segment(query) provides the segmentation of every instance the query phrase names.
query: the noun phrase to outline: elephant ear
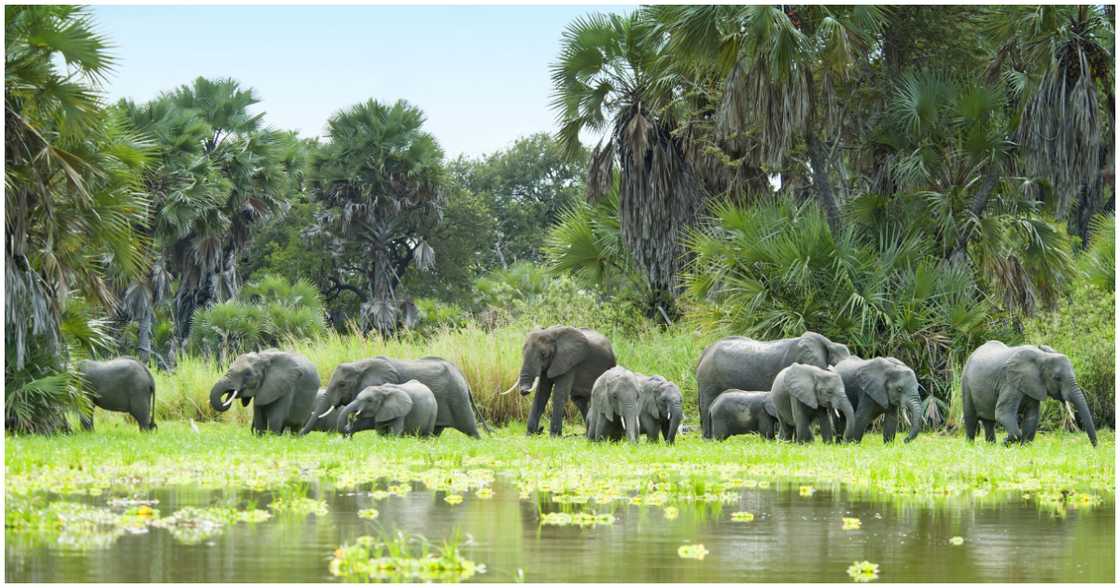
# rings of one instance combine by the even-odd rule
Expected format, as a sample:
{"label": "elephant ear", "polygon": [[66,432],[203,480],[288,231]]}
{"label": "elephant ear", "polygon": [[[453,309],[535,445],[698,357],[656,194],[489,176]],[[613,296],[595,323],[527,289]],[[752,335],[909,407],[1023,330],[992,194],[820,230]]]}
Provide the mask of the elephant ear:
{"label": "elephant ear", "polygon": [[868,362],[858,369],[856,373],[857,381],[861,390],[869,397],[884,408],[889,408],[889,401],[886,389],[885,382],[886,373],[888,368],[878,361]]}
{"label": "elephant ear", "polygon": [[287,356],[279,353],[275,354],[261,353],[253,360],[259,362],[255,367],[264,371],[264,375],[260,388],[253,398],[257,406],[267,405],[291,394],[300,374],[298,366]]}
{"label": "elephant ear", "polygon": [[1038,364],[1040,358],[1037,351],[1029,348],[1025,348],[1015,352],[1008,361],[1005,368],[1005,381],[1012,390],[1020,390],[1028,396],[1038,401],[1044,400],[1046,395],[1041,383],[1041,375]]}
{"label": "elephant ear", "polygon": [[791,394],[798,400],[812,409],[817,409],[819,406],[816,394],[816,387],[814,379],[812,375],[806,368],[802,367],[798,369],[792,366],[786,378],[786,383],[789,387]]}
{"label": "elephant ear", "polygon": [[394,385],[384,387],[384,397],[380,407],[375,416],[375,421],[379,423],[404,417],[412,410],[413,402],[410,396],[402,389]]}
{"label": "elephant ear", "polygon": [[588,351],[589,343],[585,335],[577,329],[570,327],[558,327],[555,339],[555,348],[547,374],[548,378],[555,379],[571,370],[586,358]]}
{"label": "elephant ear", "polygon": [[640,394],[642,405],[642,409],[646,411],[655,419],[661,420],[660,399],[660,393],[663,380],[655,376],[644,379],[640,390]]}
{"label": "elephant ear", "polygon": [[822,336],[807,330],[799,339],[795,345],[794,362],[823,368],[828,365],[828,357],[827,350],[823,348],[822,343],[817,339]]}

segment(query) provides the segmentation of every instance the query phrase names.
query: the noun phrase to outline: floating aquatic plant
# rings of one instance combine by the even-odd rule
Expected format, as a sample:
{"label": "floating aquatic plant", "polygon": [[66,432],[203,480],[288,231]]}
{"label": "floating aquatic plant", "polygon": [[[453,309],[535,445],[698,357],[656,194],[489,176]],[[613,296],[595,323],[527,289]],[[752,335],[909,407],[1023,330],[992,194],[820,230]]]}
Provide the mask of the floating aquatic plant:
{"label": "floating aquatic plant", "polygon": [[447,503],[451,505],[457,505],[463,503],[463,496],[456,494],[450,494],[445,496],[443,500]]}
{"label": "floating aquatic plant", "polygon": [[951,545],[958,546],[962,545],[964,542],[964,538],[959,536],[954,536],[949,539],[949,542]]}
{"label": "floating aquatic plant", "polygon": [[476,563],[462,556],[458,548],[458,538],[453,538],[441,547],[434,550],[428,541],[421,537],[410,537],[399,532],[395,538],[382,541],[369,536],[358,537],[353,544],[344,545],[336,549],[327,569],[331,575],[348,580],[365,581],[369,580],[407,582],[460,582],[471,578],[486,571],[485,565]]}
{"label": "floating aquatic plant", "polygon": [[678,548],[678,557],[686,559],[692,559],[703,560],[706,555],[710,553],[703,544],[694,544],[690,545],[683,545]]}
{"label": "floating aquatic plant", "polygon": [[751,512],[741,511],[731,513],[730,517],[732,521],[741,522],[751,522],[755,519],[755,515]]}
{"label": "floating aquatic plant", "polygon": [[669,506],[664,508],[663,513],[664,518],[668,520],[673,520],[679,517],[679,509],[673,506]]}
{"label": "floating aquatic plant", "polygon": [[851,517],[842,517],[842,530],[860,530],[862,523],[859,518]]}
{"label": "floating aquatic plant", "polygon": [[367,519],[376,519],[379,515],[379,510],[371,508],[361,510],[357,513],[360,518]]}
{"label": "floating aquatic plant", "polygon": [[852,563],[847,570],[848,575],[856,582],[869,582],[878,579],[879,575],[879,565],[868,561],[857,561]]}

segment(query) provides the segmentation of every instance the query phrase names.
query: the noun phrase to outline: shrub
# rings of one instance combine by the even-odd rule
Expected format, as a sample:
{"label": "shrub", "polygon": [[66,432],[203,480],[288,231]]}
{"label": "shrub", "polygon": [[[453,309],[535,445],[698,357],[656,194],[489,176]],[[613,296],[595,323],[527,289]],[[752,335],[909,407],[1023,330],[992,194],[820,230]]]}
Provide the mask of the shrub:
{"label": "shrub", "polygon": [[1115,216],[1099,216],[1094,218],[1091,227],[1093,234],[1088,249],[1079,260],[1080,269],[1085,273],[1090,284],[1102,290],[1110,292],[1114,291],[1115,285]]}

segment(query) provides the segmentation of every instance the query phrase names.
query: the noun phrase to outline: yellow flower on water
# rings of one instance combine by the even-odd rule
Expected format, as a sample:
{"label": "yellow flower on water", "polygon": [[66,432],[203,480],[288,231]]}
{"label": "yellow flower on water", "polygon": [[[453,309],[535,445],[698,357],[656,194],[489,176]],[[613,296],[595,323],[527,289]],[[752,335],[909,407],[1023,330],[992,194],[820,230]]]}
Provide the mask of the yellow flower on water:
{"label": "yellow flower on water", "polygon": [[493,497],[493,490],[488,487],[484,487],[476,490],[476,497],[480,499],[489,499]]}
{"label": "yellow flower on water", "polygon": [[679,515],[679,511],[677,507],[669,506],[664,508],[663,514],[666,519],[671,520],[676,519]]}
{"label": "yellow flower on water", "polygon": [[949,543],[955,546],[961,546],[964,542],[963,537],[958,536],[954,536],[949,539]]}
{"label": "yellow flower on water", "polygon": [[150,506],[146,505],[140,505],[136,510],[137,516],[144,517],[148,518],[154,516],[154,510]]}
{"label": "yellow flower on water", "polygon": [[856,582],[869,582],[878,579],[879,565],[866,561],[856,561],[847,570],[848,575]]}
{"label": "yellow flower on water", "polygon": [[449,504],[454,505],[459,504],[463,502],[463,496],[456,494],[451,494],[444,497],[444,501]]}
{"label": "yellow flower on water", "polygon": [[632,496],[629,501],[631,505],[640,505],[642,504],[642,500],[640,496]]}
{"label": "yellow flower on water", "polygon": [[738,522],[752,522],[755,517],[753,513],[744,511],[740,511],[731,513],[731,520]]}
{"label": "yellow flower on water", "polygon": [[681,558],[703,560],[706,555],[710,553],[703,544],[697,544],[693,545],[683,545],[678,548],[678,556]]}
{"label": "yellow flower on water", "polygon": [[861,528],[861,521],[859,518],[851,517],[842,517],[842,530],[857,530]]}
{"label": "yellow flower on water", "polygon": [[809,485],[802,485],[799,490],[801,496],[806,497],[813,495],[815,493],[815,489]]}
{"label": "yellow flower on water", "polygon": [[378,517],[379,513],[380,512],[376,509],[371,508],[358,511],[358,517],[366,519],[374,519]]}

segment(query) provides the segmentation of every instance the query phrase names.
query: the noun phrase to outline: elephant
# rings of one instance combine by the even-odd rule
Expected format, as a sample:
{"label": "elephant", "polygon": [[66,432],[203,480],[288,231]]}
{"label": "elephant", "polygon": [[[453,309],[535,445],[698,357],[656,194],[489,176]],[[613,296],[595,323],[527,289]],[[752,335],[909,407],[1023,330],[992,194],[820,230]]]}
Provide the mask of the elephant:
{"label": "elephant", "polygon": [[[393,436],[410,435],[424,437],[431,436],[434,432],[438,411],[438,406],[432,390],[414,379],[401,384],[388,383],[377,386],[368,386],[359,393],[354,400],[342,409],[338,418],[337,429],[349,437],[357,430],[374,429]],[[360,417],[353,423],[349,422],[351,416]]]}
{"label": "elephant", "polygon": [[709,409],[709,418],[711,419],[713,440],[721,441],[730,436],[755,432],[760,434],[764,439],[774,439],[778,432],[779,425],[777,408],[769,391],[755,391],[727,390],[717,397]]}
{"label": "elephant", "polygon": [[844,440],[860,442],[869,425],[880,415],[884,413],[883,436],[884,442],[893,442],[898,424],[898,410],[904,407],[909,411],[911,429],[904,442],[909,443],[918,435],[922,421],[921,404],[917,380],[913,370],[900,360],[892,357],[879,357],[867,360],[853,356],[838,363],[834,368],[842,377],[847,396],[855,411],[855,422],[851,430],[852,437]]}
{"label": "elephant", "polygon": [[482,421],[480,414],[476,420],[477,410],[467,381],[462,373],[453,363],[438,357],[426,357],[415,360],[404,360],[379,356],[341,364],[335,370],[324,394],[318,398],[299,434],[304,434],[314,429],[318,423],[332,412],[353,402],[359,393],[370,386],[379,386],[383,384],[402,384],[414,379],[432,391],[438,407],[434,433],[438,437],[446,427],[452,427],[473,438],[480,438],[478,423]]}
{"label": "elephant", "polygon": [[711,403],[727,389],[770,391],[776,375],[783,369],[796,362],[823,368],[836,364],[850,356],[848,348],[817,333],[806,331],[799,337],[770,341],[759,341],[745,337],[735,336],[724,338],[709,345],[702,354],[696,370],[701,422],[704,438],[712,438],[709,416]]}
{"label": "elephant", "polygon": [[854,419],[854,410],[846,395],[842,377],[833,368],[825,369],[810,365],[795,363],[780,371],[775,378],[771,393],[772,400],[777,410],[782,439],[791,440],[795,428],[797,442],[812,442],[813,436],[810,428],[811,420],[819,420],[823,440],[827,443],[834,441],[829,409],[838,409],[843,413],[847,427],[844,438],[850,438]]}
{"label": "elephant", "polygon": [[[153,377],[146,366],[133,358],[121,357],[106,361],[84,360],[78,362],[78,371],[88,385],[91,400],[94,405],[105,410],[129,413],[137,422],[141,431],[153,430],[157,429],[154,419],[154,400],[155,386]],[[92,411],[89,415],[81,414],[79,418],[83,429],[89,431],[93,430],[93,416]]]}
{"label": "elephant", "polygon": [[642,378],[637,374],[620,366],[616,366],[609,369],[597,378],[593,387],[587,417],[587,438],[595,442],[606,439],[616,441],[625,436],[631,443],[637,443],[641,431],[639,419]]}
{"label": "elephant", "polygon": [[280,435],[286,429],[294,432],[308,419],[320,382],[315,366],[305,357],[298,353],[273,350],[243,354],[236,358],[224,376],[215,383],[210,393],[210,405],[215,411],[223,412],[229,408],[235,399],[240,398],[243,406],[248,406],[250,400],[254,401],[252,431],[260,435],[267,431]]}
{"label": "elephant", "polygon": [[616,365],[615,357],[609,340],[599,332],[590,329],[556,325],[548,328],[531,331],[527,336],[522,351],[523,358],[518,382],[501,394],[507,394],[517,388],[523,397],[536,390],[527,425],[529,435],[541,433],[539,422],[551,395],[552,407],[549,434],[559,436],[562,432],[564,409],[569,398],[575,404],[586,422],[592,389],[597,379],[605,372]]}
{"label": "elephant", "polygon": [[[1047,346],[1024,345],[1012,347],[998,341],[988,341],[976,349],[966,361],[960,381],[967,438],[971,441],[976,437],[978,421],[984,424],[986,440],[995,442],[995,423],[1001,424],[1009,433],[1004,443],[1026,443],[1033,440],[1038,426],[1040,403],[1049,395],[1056,400],[1075,406],[1080,423],[1094,447],[1098,444],[1095,426],[1082,391],[1076,382],[1073,367],[1068,357]],[[1023,425],[1020,430],[1019,413],[1024,413]]]}
{"label": "elephant", "polygon": [[678,386],[658,375],[646,377],[638,374],[640,382],[639,397],[639,418],[640,432],[646,435],[649,442],[657,442],[661,435],[668,444],[673,444],[683,418],[682,395]]}

